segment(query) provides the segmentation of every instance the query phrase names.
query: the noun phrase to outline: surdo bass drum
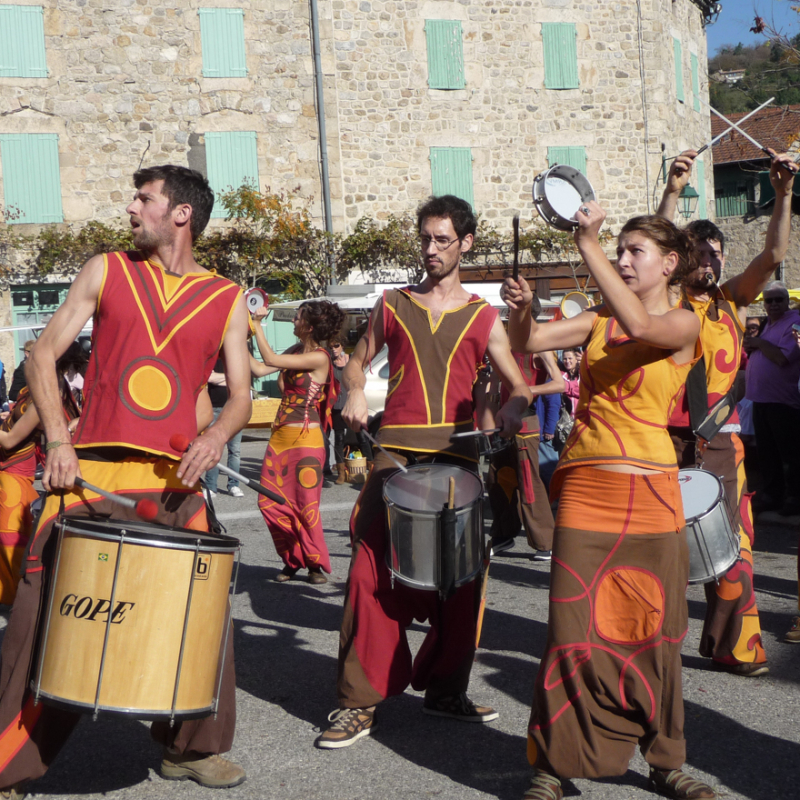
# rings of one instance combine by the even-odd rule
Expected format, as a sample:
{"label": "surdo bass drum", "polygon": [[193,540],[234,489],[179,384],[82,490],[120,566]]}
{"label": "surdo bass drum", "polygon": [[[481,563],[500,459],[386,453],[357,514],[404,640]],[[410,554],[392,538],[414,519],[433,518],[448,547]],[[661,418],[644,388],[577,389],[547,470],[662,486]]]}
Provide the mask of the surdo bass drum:
{"label": "surdo bass drum", "polygon": [[711,472],[697,468],[687,468],[679,470],[679,483],[683,502],[690,562],[689,583],[706,583],[723,576],[739,558],[740,546],[738,533],[733,529],[730,512],[721,480]]}
{"label": "surdo bass drum", "polygon": [[237,539],[137,521],[97,520],[64,517],[59,521],[58,545],[40,637],[38,660],[32,683],[34,697],[76,712],[111,712],[141,719],[192,719],[215,712],[223,666],[219,662],[230,632],[229,598],[233,568],[241,548]]}
{"label": "surdo bass drum", "polygon": [[[408,467],[407,473],[394,472],[384,484],[383,495],[387,507],[389,540],[385,560],[394,580],[416,589],[437,590],[443,594],[474,579],[483,565],[482,483],[476,474],[460,467],[442,464],[420,464]],[[453,507],[455,522],[451,529],[442,522],[447,510],[450,478],[456,480]]]}

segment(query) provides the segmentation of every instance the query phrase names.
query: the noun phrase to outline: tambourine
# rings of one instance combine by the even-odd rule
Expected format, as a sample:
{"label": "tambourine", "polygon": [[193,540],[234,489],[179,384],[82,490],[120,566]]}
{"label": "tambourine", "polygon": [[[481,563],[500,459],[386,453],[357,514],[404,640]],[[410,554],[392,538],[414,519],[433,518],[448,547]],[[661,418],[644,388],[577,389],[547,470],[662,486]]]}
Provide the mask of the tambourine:
{"label": "tambourine", "polygon": [[534,180],[532,192],[536,209],[545,222],[561,231],[573,231],[577,226],[575,216],[581,206],[587,202],[595,200],[594,190],[587,178],[576,168],[564,165],[555,165],[549,169],[537,175]]}
{"label": "tambourine", "polygon": [[245,292],[245,299],[248,311],[252,314],[258,310],[269,305],[269,295],[259,288],[254,287]]}

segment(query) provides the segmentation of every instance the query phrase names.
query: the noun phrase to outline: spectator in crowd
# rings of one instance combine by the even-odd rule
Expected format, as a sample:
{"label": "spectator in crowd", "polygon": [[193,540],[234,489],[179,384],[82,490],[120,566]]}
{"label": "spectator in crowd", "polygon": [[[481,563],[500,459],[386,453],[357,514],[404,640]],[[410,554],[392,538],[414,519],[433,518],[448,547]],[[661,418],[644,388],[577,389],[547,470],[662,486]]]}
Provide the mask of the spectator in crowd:
{"label": "spectator in crowd", "polygon": [[[218,358],[208,381],[208,392],[211,402],[213,413],[213,420],[216,421],[228,399],[228,393],[222,358]],[[240,472],[242,431],[240,430],[227,442],[227,467],[236,472]],[[211,498],[215,497],[218,489],[219,466],[215,466],[206,472],[202,482]],[[244,496],[237,479],[229,475],[227,482],[227,491],[230,496],[240,498]]]}
{"label": "spectator in crowd", "polygon": [[13,374],[12,383],[8,393],[8,399],[12,402],[16,401],[21,389],[27,385],[27,380],[25,374],[25,365],[36,340],[29,340],[24,343],[23,350],[23,360],[16,368]]}
{"label": "spectator in crowd", "polygon": [[5,410],[5,407],[8,402],[7,389],[5,375],[5,368],[3,362],[0,360],[0,411]]}
{"label": "spectator in crowd", "polygon": [[341,385],[342,372],[350,357],[344,350],[341,340],[337,337],[333,337],[329,342],[329,347],[331,354],[333,370],[336,381],[340,383],[340,391],[332,410],[332,430],[334,438],[334,453],[337,476],[335,483],[339,485],[345,483],[347,476],[347,468],[344,453],[344,446],[346,431],[346,425],[342,417],[342,413],[347,397],[347,391]]}
{"label": "spectator in crowd", "polygon": [[[792,621],[792,625],[784,637],[784,641],[788,643],[796,643],[800,644],[800,616],[795,616]],[[800,610],[800,553],[798,556],[798,607]],[[800,331],[792,330],[792,335],[798,348],[800,348]],[[800,392],[800,384],[798,384],[798,392]]]}
{"label": "spectator in crowd", "polygon": [[541,427],[541,436],[539,446],[539,463],[540,475],[542,482],[549,494],[550,479],[557,466],[559,455],[556,448],[555,437],[557,425],[562,404],[563,395],[555,394],[548,394],[535,397],[536,413],[539,418]]}
{"label": "spectator in crowd", "polygon": [[581,353],[580,348],[570,348],[562,351],[562,356],[561,363],[563,367],[562,376],[564,378],[566,386],[565,396],[569,401],[569,409],[570,416],[574,419],[577,404],[580,391],[580,367]]}
{"label": "spectator in crowd", "polygon": [[793,335],[792,324],[800,324],[800,313],[789,308],[789,294],[785,284],[776,280],[766,286],[762,294],[768,321],[760,336],[750,336],[744,340],[744,347],[749,356],[746,379],[747,384],[746,397],[753,402],[753,422],[757,445],[761,484],[754,501],[757,512],[775,509],[783,516],[800,515],[800,394],[797,389],[800,376],[800,354]]}

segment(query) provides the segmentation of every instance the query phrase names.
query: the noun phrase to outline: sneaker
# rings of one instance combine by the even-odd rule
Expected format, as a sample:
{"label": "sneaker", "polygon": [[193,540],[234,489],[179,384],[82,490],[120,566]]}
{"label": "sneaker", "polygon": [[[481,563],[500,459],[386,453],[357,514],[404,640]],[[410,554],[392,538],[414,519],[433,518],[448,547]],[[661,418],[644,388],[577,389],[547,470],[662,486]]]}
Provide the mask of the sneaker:
{"label": "sneaker", "polygon": [[531,785],[524,795],[522,800],[561,800],[564,796],[560,780],[556,776],[537,768],[531,781]]}
{"label": "sneaker", "polygon": [[550,562],[552,558],[552,550],[537,550],[533,556],[533,561],[546,562]]}
{"label": "sneaker", "polygon": [[422,712],[431,715],[452,718],[467,722],[483,723],[495,720],[499,717],[499,713],[490,707],[477,706],[467,697],[466,692],[460,694],[430,698],[426,695]]}
{"label": "sneaker", "polygon": [[377,728],[375,720],[375,706],[367,708],[339,709],[329,714],[328,720],[333,724],[316,739],[315,744],[319,749],[337,749],[347,747],[353,744],[362,737],[371,735]]}
{"label": "sneaker", "polygon": [[229,488],[228,494],[233,497],[240,498],[244,496],[244,493],[241,488],[237,485]]}
{"label": "sneaker", "polygon": [[214,498],[217,496],[217,492],[204,487],[203,492],[207,499],[208,498]]}
{"label": "sneaker", "polygon": [[720,671],[744,677],[757,677],[769,673],[769,668],[766,663],[753,663],[755,662],[730,664],[713,660],[713,668]]}
{"label": "sneaker", "polygon": [[792,626],[785,635],[783,641],[789,643],[800,643],[800,617],[794,617],[792,621]]}
{"label": "sneaker", "polygon": [[714,800],[718,797],[715,791],[708,785],[691,777],[680,769],[667,771],[651,768],[649,778],[649,785],[652,790],[661,795],[679,800]]}
{"label": "sneaker", "polygon": [[207,755],[191,752],[183,754],[173,754],[166,751],[160,767],[160,775],[167,780],[193,780],[204,787],[213,788],[227,788],[239,785],[245,781],[246,773],[242,767],[216,754]]}
{"label": "sneaker", "polygon": [[496,540],[492,537],[490,555],[493,557],[511,549],[514,547],[514,536],[500,540]]}

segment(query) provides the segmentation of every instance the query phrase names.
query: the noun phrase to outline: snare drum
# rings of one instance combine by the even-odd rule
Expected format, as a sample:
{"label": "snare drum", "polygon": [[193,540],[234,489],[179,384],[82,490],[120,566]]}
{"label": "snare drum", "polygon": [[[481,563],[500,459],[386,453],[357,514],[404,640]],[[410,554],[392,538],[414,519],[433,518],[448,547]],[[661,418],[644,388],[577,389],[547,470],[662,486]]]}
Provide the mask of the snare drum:
{"label": "snare drum", "polygon": [[465,585],[479,573],[483,562],[483,529],[482,506],[483,487],[477,475],[461,467],[441,464],[422,464],[408,467],[408,473],[394,472],[384,484],[383,496],[387,505],[389,536],[386,561],[394,579],[412,588],[439,591],[442,587],[442,539],[441,512],[448,500],[450,477],[455,478],[455,497],[454,506],[456,517],[454,568],[455,586]]}
{"label": "snare drum", "polygon": [[595,200],[595,193],[588,179],[578,170],[569,166],[556,164],[535,177],[532,191],[534,204],[538,212],[545,222],[562,231],[571,231],[578,227],[574,217],[583,203]]}
{"label": "snare drum", "polygon": [[112,712],[141,719],[187,719],[205,716],[216,711],[218,662],[230,627],[229,598],[232,569],[241,545],[236,539],[137,521],[97,520],[66,518],[59,525],[59,542],[40,641],[38,663],[32,686],[35,697],[76,712]]}
{"label": "snare drum", "polygon": [[706,583],[723,576],[739,558],[740,546],[739,537],[733,528],[723,485],[720,479],[711,472],[696,468],[687,468],[679,471],[679,481],[684,508],[690,562],[689,583]]}

